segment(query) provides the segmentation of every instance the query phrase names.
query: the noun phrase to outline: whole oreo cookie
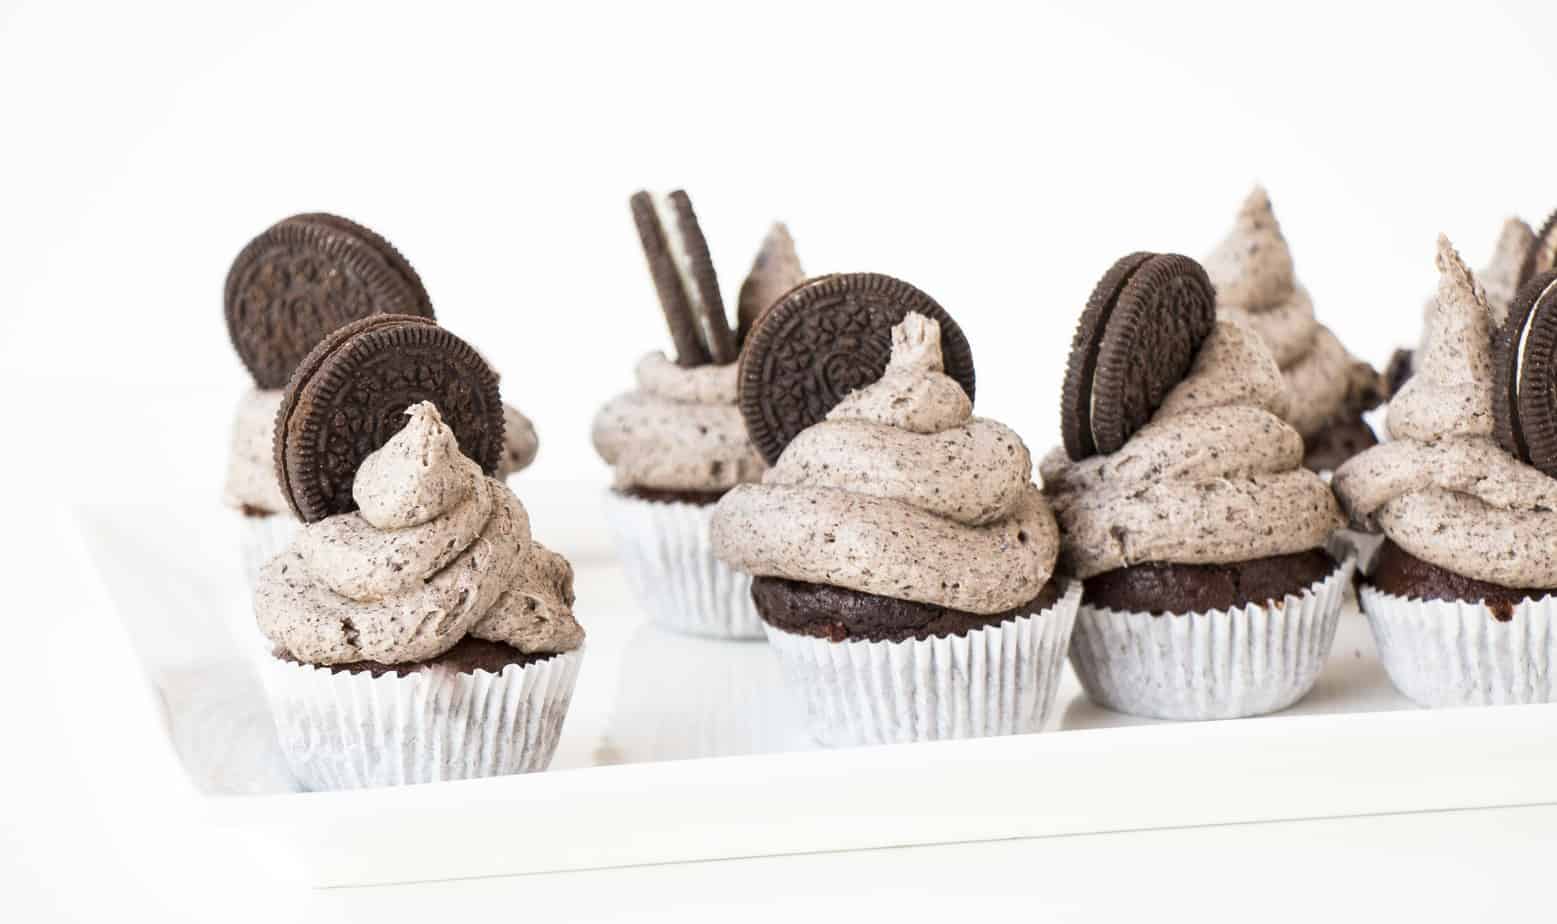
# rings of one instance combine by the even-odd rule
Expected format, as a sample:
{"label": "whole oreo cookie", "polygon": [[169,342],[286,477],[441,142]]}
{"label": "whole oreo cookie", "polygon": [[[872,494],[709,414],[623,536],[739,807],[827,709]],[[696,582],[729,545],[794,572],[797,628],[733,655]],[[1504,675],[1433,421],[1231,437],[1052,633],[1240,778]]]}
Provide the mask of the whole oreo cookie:
{"label": "whole oreo cookie", "polygon": [[678,189],[659,201],[643,190],[630,197],[630,205],[655,286],[677,351],[678,365],[695,366],[711,362],[723,365],[734,361],[738,351],[728,321],[708,247],[687,193]]}
{"label": "whole oreo cookie", "polygon": [[1204,268],[1197,262],[1183,255],[1136,252],[1118,260],[1097,284],[1077,325],[1066,370],[1061,409],[1062,435],[1068,456],[1075,462],[1098,453],[1116,452],[1150,418],[1170,390],[1182,380],[1215,322],[1215,293]]}
{"label": "whole oreo cookie", "polygon": [[406,259],[380,235],[343,217],[313,212],[284,219],[253,239],[240,253],[229,270],[224,291],[225,313],[231,341],[260,389],[283,388],[297,365],[327,334],[355,320],[375,314],[402,314],[433,318],[433,307],[419,277]]}
{"label": "whole oreo cookie", "polygon": [[471,346],[425,317],[403,315],[372,315],[330,333],[299,365],[284,395],[274,430],[274,450],[278,481],[293,511],[305,523],[357,509],[351,490],[359,464],[406,425],[406,408],[423,400],[432,402],[456,436],[461,452],[490,473],[495,472],[503,447],[503,413],[498,394],[498,377]]}
{"label": "whole oreo cookie", "polygon": [[1557,271],[1549,270],[1533,277],[1521,288],[1511,304],[1505,322],[1493,337],[1494,381],[1493,401],[1495,438],[1506,451],[1549,475],[1557,476]]}
{"label": "whole oreo cookie", "polygon": [[848,393],[880,379],[891,356],[891,330],[911,311],[939,322],[945,373],[958,382],[972,399],[976,385],[971,350],[963,331],[939,304],[911,284],[878,273],[854,273],[824,276],[800,284],[764,312],[744,344],[739,367],[739,402],[750,440],[767,462],[773,465],[786,446],[799,432],[818,422]]}

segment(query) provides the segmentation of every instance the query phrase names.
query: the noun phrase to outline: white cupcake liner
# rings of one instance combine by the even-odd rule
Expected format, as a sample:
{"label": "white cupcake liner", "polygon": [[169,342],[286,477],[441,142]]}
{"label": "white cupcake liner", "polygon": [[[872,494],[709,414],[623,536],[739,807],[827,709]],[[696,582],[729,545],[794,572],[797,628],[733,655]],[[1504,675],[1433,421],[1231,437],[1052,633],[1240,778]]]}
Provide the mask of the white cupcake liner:
{"label": "white cupcake liner", "polygon": [[261,662],[261,672],[284,755],[298,781],[309,790],[349,789],[485,777],[543,770],[553,756],[573,691],[582,655],[582,647],[526,666],[509,665],[497,674],[482,670],[461,673],[437,667],[403,675],[340,672],[268,657]]}
{"label": "white cupcake liner", "polygon": [[1421,706],[1438,707],[1549,703],[1557,700],[1557,595],[1528,600],[1515,606],[1510,621],[1498,621],[1489,607],[1477,601],[1450,601],[1403,598],[1364,583],[1359,592],[1360,603],[1367,616],[1385,669],[1396,689]]}
{"label": "white cupcake liner", "polygon": [[1134,715],[1175,720],[1225,719],[1267,714],[1290,706],[1311,691],[1331,648],[1341,608],[1355,567],[1355,559],[1349,556],[1326,578],[1276,604],[1196,613],[1154,615],[1143,612],[1126,612],[1083,605],[1079,609],[1070,658],[1088,697],[1105,708]]}
{"label": "white cupcake liner", "polygon": [[751,576],[733,570],[714,557],[711,534],[714,506],[644,500],[609,491],[604,505],[621,561],[636,599],[656,624],[681,633],[714,638],[757,639],[763,638],[762,622],[751,597]]}
{"label": "white cupcake liner", "polygon": [[1081,582],[1072,582],[1060,600],[1047,609],[961,634],[917,640],[871,642],[860,639],[838,642],[790,632],[765,624],[767,636],[779,659],[787,684],[804,698],[814,739],[827,746],[882,744],[1039,732],[1054,712],[1057,687],[1081,595]]}

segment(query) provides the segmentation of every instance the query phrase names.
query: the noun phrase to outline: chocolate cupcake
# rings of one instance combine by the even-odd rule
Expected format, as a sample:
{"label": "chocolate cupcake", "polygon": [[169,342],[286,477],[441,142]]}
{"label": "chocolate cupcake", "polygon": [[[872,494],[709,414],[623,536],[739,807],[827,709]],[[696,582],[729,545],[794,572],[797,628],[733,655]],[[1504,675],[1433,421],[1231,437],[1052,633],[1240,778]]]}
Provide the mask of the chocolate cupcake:
{"label": "chocolate cupcake", "polygon": [[[433,307],[413,267],[388,241],[365,227],[338,216],[316,213],[285,218],[252,240],[238,255],[228,273],[223,301],[231,341],[255,381],[240,399],[234,418],[222,502],[240,516],[240,553],[251,587],[264,564],[286,547],[299,527],[277,483],[272,455],[273,429],[285,386],[300,361],[325,337],[347,324],[373,314],[404,313],[432,319]],[[514,408],[506,408],[508,441],[499,472],[504,476],[527,466],[537,453],[538,441],[530,421]],[[245,643],[253,636],[251,623],[239,627]]]}
{"label": "chocolate cupcake", "polygon": [[[972,415],[972,367],[965,340],[928,296],[887,277],[859,274],[820,279],[787,296],[760,321],[742,365],[742,403],[759,444],[781,450],[762,482],[733,488],[714,508],[714,550],[728,565],[753,576],[753,596],[790,685],[805,698],[815,738],[828,745],[888,743],[1040,731],[1051,714],[1080,589],[1053,579],[1059,541],[1054,518],[1031,476],[1031,457],[1017,434],[999,423]],[[943,317],[941,322],[906,307],[918,305]],[[839,381],[864,384],[839,396]]]}
{"label": "chocolate cupcake", "polygon": [[1315,319],[1313,305],[1305,288],[1296,281],[1292,257],[1264,188],[1255,188],[1243,203],[1232,231],[1206,260],[1205,268],[1216,290],[1218,316],[1243,322],[1259,334],[1276,359],[1292,397],[1284,418],[1298,431],[1305,444],[1304,464],[1314,471],[1329,472],[1353,454],[1378,442],[1362,414],[1378,406],[1386,395],[1385,381],[1372,367],[1350,355],[1333,333]]}
{"label": "chocolate cupcake", "polygon": [[1557,601],[1557,450],[1543,421],[1553,415],[1553,382],[1544,349],[1552,342],[1557,306],[1553,274],[1536,275],[1507,306],[1495,306],[1445,238],[1440,237],[1436,258],[1441,280],[1415,374],[1390,403],[1386,420],[1391,440],[1354,458],[1335,473],[1334,489],[1358,526],[1381,531],[1387,540],[1359,595],[1391,679],[1400,691],[1423,706],[1448,706],[1546,702],[1557,700]]}
{"label": "chocolate cupcake", "polygon": [[613,483],[606,499],[606,510],[621,560],[636,598],[657,624],[683,633],[720,638],[761,638],[761,626],[750,598],[750,580],[717,561],[709,540],[713,505],[733,486],[757,480],[767,466],[748,440],[737,402],[737,350],[753,316],[802,278],[789,234],[780,224],[771,231],[741,292],[738,326],[732,334],[702,232],[684,192],[661,197],[639,192],[630,203],[677,353],[674,360],[658,350],[645,355],[635,367],[636,388],[611,400],[595,415],[592,436],[597,453],[613,469]]}
{"label": "chocolate cupcake", "polygon": [[[582,655],[583,633],[573,617],[572,569],[566,560],[531,538],[526,510],[508,488],[468,457],[433,403],[424,400],[407,408],[405,426],[362,460],[351,481],[350,502],[358,509],[329,514],[303,526],[291,546],[264,566],[255,595],[254,616],[275,653],[262,661],[262,672],[285,755],[298,779],[309,789],[352,788],[477,777],[545,769],[554,751]],[[293,475],[310,461],[290,453]],[[301,427],[292,426],[288,439],[308,440]]]}
{"label": "chocolate cupcake", "polygon": [[[1168,719],[1214,719],[1263,714],[1290,706],[1310,690],[1328,653],[1353,562],[1333,562],[1324,551],[1327,537],[1344,522],[1330,490],[1319,476],[1303,466],[1304,440],[1283,418],[1291,401],[1281,370],[1259,336],[1237,321],[1212,321],[1213,293],[1202,269],[1185,257],[1137,254],[1120,261],[1101,283],[1078,329],[1065,398],[1067,447],[1080,442],[1073,433],[1102,431],[1126,409],[1143,425],[1126,428],[1119,446],[1108,452],[1054,450],[1040,464],[1045,489],[1058,517],[1062,538],[1061,571],[1082,580],[1085,588],[1071,650],[1072,662],[1090,699],[1115,711]],[[1126,376],[1104,374],[1117,361]],[[1095,377],[1076,372],[1096,365]]]}

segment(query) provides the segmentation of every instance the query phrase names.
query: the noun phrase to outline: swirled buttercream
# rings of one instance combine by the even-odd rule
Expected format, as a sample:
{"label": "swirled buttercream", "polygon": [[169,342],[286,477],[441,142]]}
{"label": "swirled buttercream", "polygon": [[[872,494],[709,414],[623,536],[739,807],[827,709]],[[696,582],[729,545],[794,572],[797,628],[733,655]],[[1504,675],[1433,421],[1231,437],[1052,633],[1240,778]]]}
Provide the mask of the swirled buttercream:
{"label": "swirled buttercream", "polygon": [[659,352],[645,355],[636,368],[637,389],[614,398],[597,413],[591,434],[598,455],[612,467],[617,488],[639,487],[664,490],[719,491],[760,478],[765,466],[748,439],[737,404],[737,365],[679,367]]}
{"label": "swirled buttercream", "polygon": [[531,421],[516,408],[505,403],[503,407],[504,423],[504,446],[497,470],[497,477],[505,478],[526,468],[534,461],[539,449],[539,438]]}
{"label": "swirled buttercream", "polygon": [[[1536,243],[1536,234],[1529,224],[1517,217],[1509,217],[1504,222],[1490,259],[1481,272],[1476,275],[1476,281],[1481,285],[1490,313],[1493,329],[1501,325],[1517,292],[1519,276],[1527,254]],[[1427,346],[1426,338],[1436,309],[1437,298],[1436,294],[1425,302],[1423,312],[1424,325],[1419,350],[1425,351]]]}
{"label": "swirled buttercream", "polygon": [[283,396],[283,391],[253,389],[243,394],[235,415],[223,496],[226,505],[256,514],[281,514],[290,516],[289,505],[283,496],[276,476],[272,437],[274,424]]}
{"label": "swirled buttercream", "polygon": [[1370,366],[1352,357],[1329,329],[1316,321],[1310,295],[1296,280],[1292,257],[1263,187],[1254,189],[1243,203],[1233,229],[1204,263],[1216,290],[1219,316],[1243,322],[1260,335],[1281,369],[1292,398],[1284,417],[1307,440],[1333,422],[1355,416],[1377,405],[1383,395],[1379,377]]}
{"label": "swirled buttercream", "polygon": [[1317,548],[1344,522],[1329,489],[1317,475],[1302,468],[1303,442],[1296,430],[1277,415],[1288,403],[1285,383],[1276,363],[1257,335],[1240,323],[1220,321],[1199,352],[1189,375],[1170,392],[1152,419],[1116,452],[1072,462],[1062,448],[1048,454],[1039,467],[1063,534],[1062,568],[1082,578],[1144,562],[1195,564],[1231,563]]}
{"label": "swirled buttercream", "polygon": [[1557,587],[1557,480],[1507,454],[1493,439],[1493,361],[1491,343],[1494,314],[1485,293],[1445,237],[1439,237],[1437,259],[1440,282],[1417,371],[1390,403],[1386,422],[1393,441],[1365,451],[1337,469],[1333,485],[1351,518],[1364,528],[1379,529],[1410,554],[1459,574],[1508,587]]}
{"label": "swirled buttercream", "polygon": [[582,633],[571,615],[571,572],[566,562],[531,539],[526,509],[506,487],[460,453],[454,436],[431,403],[410,407],[406,426],[360,465],[352,488],[359,510],[306,525],[292,545],[262,570],[254,604],[260,629],[275,645],[297,659],[320,665],[368,660],[388,664],[427,660],[445,652],[467,634],[508,644],[526,653],[567,650],[581,644]]}
{"label": "swirled buttercream", "polygon": [[847,396],[825,419],[798,434],[758,485],[741,485],[722,497],[713,516],[713,543],[718,557],[739,571],[828,585],[983,614],[1002,613],[1034,600],[1051,577],[1058,550],[1058,533],[1051,510],[1031,480],[1031,456],[1019,437],[1004,425],[971,415],[971,402],[958,384],[942,372],[939,325],[912,312],[893,331],[892,357],[883,378]]}
{"label": "swirled buttercream", "polygon": [[[244,395],[236,412],[223,496],[224,504],[256,513],[291,515],[277,480],[273,449],[273,427],[284,393],[279,390],[251,390]],[[498,477],[505,477],[529,466],[537,454],[539,442],[532,422],[514,407],[505,404],[503,408],[505,425],[504,450],[499,462]]]}

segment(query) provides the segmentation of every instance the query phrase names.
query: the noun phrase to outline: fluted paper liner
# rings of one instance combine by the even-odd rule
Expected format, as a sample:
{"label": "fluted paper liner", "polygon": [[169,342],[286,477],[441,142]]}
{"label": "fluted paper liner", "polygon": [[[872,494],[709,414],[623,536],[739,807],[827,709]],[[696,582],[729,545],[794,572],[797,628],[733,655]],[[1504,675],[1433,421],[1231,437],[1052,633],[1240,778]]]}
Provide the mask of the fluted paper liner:
{"label": "fluted paper liner", "polygon": [[1070,659],[1089,698],[1108,709],[1135,715],[1176,720],[1226,719],[1267,714],[1293,705],[1313,688],[1333,642],[1338,618],[1356,562],[1349,556],[1327,577],[1297,594],[1268,605],[1249,604],[1241,608],[1185,614],[1126,612],[1083,605],[1079,609]]}
{"label": "fluted paper liner", "polygon": [[509,665],[497,674],[486,671],[457,672],[436,667],[403,675],[342,672],[266,657],[261,663],[261,672],[284,755],[300,783],[309,790],[349,789],[495,776],[546,769],[555,751],[583,655],[581,648],[523,666]]}
{"label": "fluted paper liner", "polygon": [[1071,582],[1062,598],[1047,609],[962,634],[896,642],[855,640],[839,642],[788,632],[764,623],[767,636],[779,659],[787,684],[805,700],[813,737],[823,745],[838,746],[897,743],[1039,732],[1055,710],[1056,691],[1082,591],[1080,582]]}
{"label": "fluted paper liner", "polygon": [[1395,688],[1421,706],[1438,707],[1549,703],[1557,700],[1557,678],[1552,670],[1557,658],[1557,595],[1528,599],[1515,606],[1509,621],[1498,621],[1491,610],[1480,601],[1450,601],[1403,598],[1364,583],[1359,592],[1360,603],[1367,616],[1382,661]]}
{"label": "fluted paper liner", "polygon": [[714,557],[711,534],[714,506],[644,500],[609,491],[604,505],[613,532],[620,560],[636,599],[655,623],[677,632],[715,638],[762,639],[762,622],[751,598],[751,576],[735,571]]}

